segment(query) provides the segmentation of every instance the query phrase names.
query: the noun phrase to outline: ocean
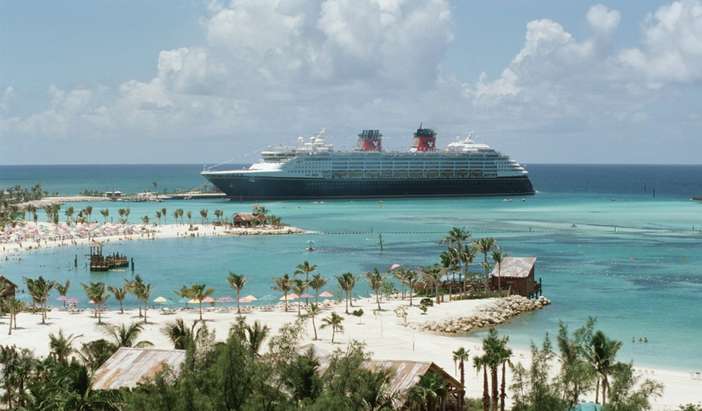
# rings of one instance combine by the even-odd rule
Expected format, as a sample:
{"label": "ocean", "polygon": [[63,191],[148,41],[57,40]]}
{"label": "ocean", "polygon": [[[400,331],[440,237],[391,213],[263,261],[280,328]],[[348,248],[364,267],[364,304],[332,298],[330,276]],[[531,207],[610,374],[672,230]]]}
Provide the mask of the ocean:
{"label": "ocean", "polygon": [[[361,273],[376,268],[384,269],[395,263],[410,266],[434,264],[443,248],[438,241],[451,226],[465,226],[475,238],[492,235],[509,256],[537,256],[536,276],[543,280],[545,295],[554,302],[546,309],[521,317],[502,327],[514,345],[523,346],[542,339],[545,332],[555,334],[560,320],[575,328],[591,316],[598,318],[598,327],[625,343],[621,357],[641,364],[690,371],[702,371],[702,358],[696,350],[702,338],[702,203],[690,200],[691,195],[702,194],[702,166],[588,165],[534,165],[527,166],[538,194],[523,198],[476,198],[268,202],[263,204],[288,223],[318,232],[299,236],[179,239],[108,244],[106,252],[119,251],[135,258],[137,272],[154,285],[153,297],[161,295],[176,301],[174,290],[197,281],[216,288],[218,295],[233,295],[225,280],[229,270],[244,274],[250,279],[244,292],[266,300],[278,297],[271,289],[272,277],[293,272],[299,262],[311,260],[330,281],[328,289],[338,292],[332,276],[347,271]],[[113,166],[0,166],[0,186],[40,182],[48,191],[74,195],[84,189],[131,192],[147,190],[156,182],[159,191],[197,187],[205,182],[197,174],[202,167],[191,165]],[[40,250],[0,263],[0,272],[21,284],[23,276],[43,275],[56,280],[71,279],[71,294],[84,300],[78,283],[97,280],[119,285],[132,272],[88,273],[84,247]],[[107,208],[130,207],[132,222],[165,206],[169,211],[169,222],[174,208],[190,210],[199,217],[199,209],[223,209],[226,215],[251,208],[251,203],[194,200],[157,203],[95,203],[94,208]],[[368,295],[368,288],[362,280],[357,294]],[[77,270],[72,267],[75,254],[81,261]],[[305,250],[311,240],[317,251]],[[649,343],[639,343],[637,338],[646,336]],[[383,250],[378,246],[382,234]]]}

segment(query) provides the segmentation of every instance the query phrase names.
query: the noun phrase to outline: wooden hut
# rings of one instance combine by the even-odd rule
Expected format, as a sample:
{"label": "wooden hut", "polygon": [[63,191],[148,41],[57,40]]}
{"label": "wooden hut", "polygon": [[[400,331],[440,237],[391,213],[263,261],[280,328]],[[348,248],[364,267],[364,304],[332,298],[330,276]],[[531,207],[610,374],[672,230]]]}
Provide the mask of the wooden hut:
{"label": "wooden hut", "polygon": [[502,263],[494,267],[490,275],[489,285],[492,290],[510,290],[510,293],[528,297],[535,295],[539,290],[539,285],[535,280],[535,269],[536,257],[504,257]]}
{"label": "wooden hut", "polygon": [[0,290],[2,290],[0,293],[0,299],[11,298],[15,298],[17,286],[3,275],[0,275]]}
{"label": "wooden hut", "polygon": [[265,215],[257,215],[250,213],[236,213],[233,219],[234,226],[239,227],[249,227],[257,225],[265,224]]}

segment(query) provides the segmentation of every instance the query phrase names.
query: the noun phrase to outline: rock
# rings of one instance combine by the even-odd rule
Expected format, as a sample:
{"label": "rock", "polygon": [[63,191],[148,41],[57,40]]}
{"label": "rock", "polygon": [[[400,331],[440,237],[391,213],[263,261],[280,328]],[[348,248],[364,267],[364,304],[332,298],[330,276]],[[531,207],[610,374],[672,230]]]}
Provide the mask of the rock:
{"label": "rock", "polygon": [[431,321],[426,323],[421,326],[422,330],[452,335],[469,333],[473,330],[501,324],[523,313],[540,309],[552,303],[547,298],[542,296],[535,300],[531,300],[521,296],[511,296],[498,300],[493,304],[480,310],[481,311],[471,316],[457,318],[439,322],[435,321]]}

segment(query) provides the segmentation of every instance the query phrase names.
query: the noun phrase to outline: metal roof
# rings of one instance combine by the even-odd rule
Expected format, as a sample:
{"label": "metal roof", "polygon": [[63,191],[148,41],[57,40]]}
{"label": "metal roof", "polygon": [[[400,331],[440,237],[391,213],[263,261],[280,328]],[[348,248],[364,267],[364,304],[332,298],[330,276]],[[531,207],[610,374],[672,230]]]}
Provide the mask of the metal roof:
{"label": "metal roof", "polygon": [[178,371],[186,356],[186,350],[175,350],[120,347],[105,363],[101,365],[95,373],[93,380],[93,389],[112,390],[123,388],[134,388],[141,382],[154,376],[159,372],[164,369],[164,365]]}
{"label": "metal roof", "polygon": [[499,269],[496,264],[490,275],[492,277],[498,277],[498,270],[499,272],[499,276],[503,278],[507,277],[514,278],[527,278],[536,262],[536,257],[504,257]]}

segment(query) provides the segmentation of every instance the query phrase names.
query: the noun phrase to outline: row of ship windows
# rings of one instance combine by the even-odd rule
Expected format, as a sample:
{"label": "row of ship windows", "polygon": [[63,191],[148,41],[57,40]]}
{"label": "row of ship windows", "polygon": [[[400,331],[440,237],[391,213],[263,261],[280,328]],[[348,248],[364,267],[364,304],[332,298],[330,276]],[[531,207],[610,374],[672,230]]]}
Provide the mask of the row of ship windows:
{"label": "row of ship windows", "polygon": [[337,171],[332,173],[328,172],[310,173],[296,171],[291,174],[310,176],[311,177],[340,178],[450,178],[481,177],[495,177],[498,173],[494,170],[490,171],[480,170],[445,170],[441,171],[437,170],[430,171],[412,170],[414,171],[396,172],[384,172],[370,171],[362,172],[358,171],[346,172]]}

